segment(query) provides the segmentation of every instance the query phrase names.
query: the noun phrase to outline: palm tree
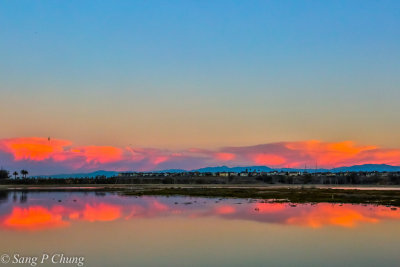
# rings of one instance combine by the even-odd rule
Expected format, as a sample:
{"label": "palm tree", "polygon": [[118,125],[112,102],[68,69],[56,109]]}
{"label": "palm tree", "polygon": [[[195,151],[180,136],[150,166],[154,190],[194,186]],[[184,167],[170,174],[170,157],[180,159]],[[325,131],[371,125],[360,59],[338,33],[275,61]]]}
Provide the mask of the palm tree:
{"label": "palm tree", "polygon": [[14,174],[15,179],[17,179],[18,173],[17,171],[14,171],[13,176]]}
{"label": "palm tree", "polygon": [[28,173],[28,171],[26,170],[21,170],[20,173],[24,176],[22,177],[26,178],[26,176]]}

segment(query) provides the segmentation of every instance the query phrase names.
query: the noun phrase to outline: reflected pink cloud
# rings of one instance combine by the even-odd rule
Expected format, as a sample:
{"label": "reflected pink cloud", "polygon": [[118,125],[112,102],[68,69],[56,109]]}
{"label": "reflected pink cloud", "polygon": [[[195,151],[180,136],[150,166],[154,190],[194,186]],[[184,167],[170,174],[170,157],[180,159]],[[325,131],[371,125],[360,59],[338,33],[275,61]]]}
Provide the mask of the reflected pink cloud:
{"label": "reflected pink cloud", "polygon": [[113,221],[121,217],[121,206],[109,204],[101,203],[93,205],[87,204],[86,203],[85,208],[82,212],[82,217],[78,217],[83,220],[91,222],[100,221]]}
{"label": "reflected pink cloud", "polygon": [[71,224],[67,221],[63,220],[63,216],[56,211],[48,209],[44,207],[38,206],[33,206],[28,208],[14,207],[9,215],[5,217],[2,223],[3,227],[18,230],[28,230],[32,231],[48,229],[52,228],[65,227]]}
{"label": "reflected pink cloud", "polygon": [[362,223],[375,223],[379,222],[382,216],[375,213],[372,213],[365,209],[348,205],[345,205],[339,208],[331,205],[332,204],[318,204],[311,212],[304,213],[299,216],[288,218],[286,222],[289,224],[309,226],[309,227],[316,228],[329,225],[345,227],[354,227]]}
{"label": "reflected pink cloud", "polygon": [[293,225],[303,227],[317,228],[333,226],[349,228],[358,226],[362,224],[374,224],[386,220],[400,220],[400,213],[397,209],[393,209],[389,207],[367,205],[369,206],[345,204],[334,204],[322,203],[314,205],[306,204],[300,204],[296,205],[285,203],[254,203],[247,205],[243,204],[239,206],[229,205],[222,205],[210,210],[199,214],[202,216],[207,216],[218,215],[227,219],[238,219],[263,222],[268,223],[275,223],[285,225]]}
{"label": "reflected pink cloud", "polygon": [[255,204],[254,205],[254,210],[258,211],[260,213],[272,213],[281,212],[286,209],[287,209],[287,205],[286,204],[278,203],[272,203],[274,204],[268,203],[257,203]]}
{"label": "reflected pink cloud", "polygon": [[162,203],[156,200],[152,200],[150,207],[150,210],[154,210],[158,212],[164,212],[169,210],[170,209],[168,205]]}
{"label": "reflected pink cloud", "polygon": [[237,211],[236,210],[233,206],[227,205],[222,205],[224,206],[220,206],[215,209],[215,212],[218,214],[223,214],[221,215],[228,214],[233,214]]}
{"label": "reflected pink cloud", "polygon": [[[70,226],[79,221],[89,223],[98,223],[122,220],[134,220],[138,218],[146,219],[169,216],[179,216],[193,219],[212,216],[217,216],[227,220],[234,219],[303,227],[317,228],[334,226],[339,227],[356,227],[363,224],[375,224],[387,220],[400,220],[400,211],[395,208],[383,206],[320,203],[315,205],[305,204],[292,205],[287,203],[253,202],[248,203],[243,200],[225,200],[217,203],[213,200],[199,199],[197,203],[184,198],[179,198],[169,202],[167,198],[149,197],[133,198],[109,197],[101,197],[101,199],[92,199],[78,198],[76,202],[65,201],[62,205],[41,205],[37,204],[26,207],[14,206],[7,212],[0,214],[0,223],[2,230],[37,231]],[[245,203],[234,204],[239,201]]]}

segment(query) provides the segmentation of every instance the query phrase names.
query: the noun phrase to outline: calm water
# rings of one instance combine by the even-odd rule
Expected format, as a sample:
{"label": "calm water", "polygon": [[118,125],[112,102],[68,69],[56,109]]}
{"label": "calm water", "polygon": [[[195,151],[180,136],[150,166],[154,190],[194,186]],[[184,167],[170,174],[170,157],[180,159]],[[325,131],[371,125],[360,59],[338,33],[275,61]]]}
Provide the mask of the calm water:
{"label": "calm water", "polygon": [[381,206],[337,204],[297,205],[270,203],[246,200],[179,197],[124,197],[113,193],[99,194],[92,192],[12,192],[8,193],[0,192],[0,254],[7,254],[11,257],[9,263],[3,266],[32,266],[32,263],[11,263],[16,253],[19,261],[37,256],[39,258],[36,266],[77,266],[77,263],[53,265],[47,259],[44,264],[39,263],[43,254],[56,255],[55,262],[60,261],[61,257],[84,257],[84,266],[400,266],[399,246],[400,242],[400,211],[391,207]]}

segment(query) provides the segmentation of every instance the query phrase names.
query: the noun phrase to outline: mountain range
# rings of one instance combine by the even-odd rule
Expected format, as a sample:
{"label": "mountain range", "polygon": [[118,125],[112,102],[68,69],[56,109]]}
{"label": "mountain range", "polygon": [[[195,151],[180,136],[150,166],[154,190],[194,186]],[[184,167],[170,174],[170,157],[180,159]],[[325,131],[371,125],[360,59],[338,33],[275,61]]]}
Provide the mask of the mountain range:
{"label": "mountain range", "polygon": [[[190,170],[191,172],[242,172],[246,171],[250,172],[254,171],[261,172],[284,171],[285,172],[300,172],[307,171],[311,173],[318,172],[370,172],[374,171],[381,172],[400,172],[400,166],[393,166],[385,164],[366,164],[362,165],[358,165],[328,169],[318,168],[320,169],[309,169],[283,168],[272,168],[265,166],[251,166],[231,167],[225,166],[207,167],[198,169]],[[112,177],[118,174],[118,171],[109,171],[99,170],[94,172],[84,173],[61,174],[51,175],[42,176],[40,177],[63,178],[77,178],[88,177],[92,178],[98,176]],[[163,172],[177,173],[184,172],[188,172],[189,170],[179,169],[170,169],[166,170],[153,171],[156,173]]]}

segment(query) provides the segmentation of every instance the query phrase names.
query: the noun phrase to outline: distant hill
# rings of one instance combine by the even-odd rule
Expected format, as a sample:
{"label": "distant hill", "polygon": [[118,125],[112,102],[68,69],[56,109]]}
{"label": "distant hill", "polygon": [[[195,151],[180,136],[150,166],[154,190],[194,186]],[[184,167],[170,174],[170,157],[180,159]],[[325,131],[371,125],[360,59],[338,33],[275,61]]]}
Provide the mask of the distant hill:
{"label": "distant hill", "polygon": [[249,172],[255,171],[262,172],[270,172],[274,170],[266,166],[254,166],[236,167],[219,166],[217,167],[207,167],[194,170],[191,171],[206,172],[243,172],[247,170]]}
{"label": "distant hill", "polygon": [[[365,164],[363,165],[357,165],[345,167],[340,167],[329,169],[321,169],[323,168],[315,169],[308,169],[305,170],[311,173],[316,172],[371,172],[375,171],[380,172],[400,172],[400,166],[393,166],[385,164]],[[272,168],[265,166],[256,166],[234,167],[221,166],[217,167],[207,167],[191,171],[208,172],[235,172],[250,171],[248,172],[254,171],[269,172],[273,171],[294,172],[303,172],[305,169],[294,168]]]}
{"label": "distant hill", "polygon": [[[385,164],[366,164],[362,165],[357,165],[345,167],[341,167],[330,169],[308,169],[307,171],[311,173],[316,172],[370,172],[374,171],[381,172],[400,172],[400,166],[393,166]],[[247,166],[237,167],[219,166],[214,167],[207,167],[198,169],[190,170],[192,172],[242,172],[246,171],[251,172],[253,171],[262,172],[281,171],[286,172],[303,172],[305,169],[285,168],[272,168],[265,166]],[[110,177],[118,175],[118,172],[114,171],[109,171],[99,170],[94,172],[86,173],[63,174],[49,175],[43,176],[41,177],[62,178],[79,178],[88,177],[92,178],[98,176],[103,176]],[[164,172],[175,173],[186,172],[189,170],[179,169],[168,169],[166,170],[154,171],[155,173]]]}
{"label": "distant hill", "polygon": [[155,173],[166,173],[164,172],[171,173],[176,173],[187,172],[187,170],[181,169],[165,169],[167,170],[153,171]]}
{"label": "distant hill", "polygon": [[385,164],[365,164],[363,165],[357,165],[346,167],[342,167],[334,168],[330,171],[335,172],[370,172],[374,171],[383,172],[399,172],[400,170],[400,166],[393,166]]}
{"label": "distant hill", "polygon": [[324,169],[320,168],[316,169],[311,168],[303,169],[305,168],[300,169],[294,168],[283,168],[279,169],[278,167],[277,171],[288,172],[302,172],[307,171],[309,173],[313,173],[317,172],[320,173],[327,172],[331,172],[331,170],[329,169]]}

